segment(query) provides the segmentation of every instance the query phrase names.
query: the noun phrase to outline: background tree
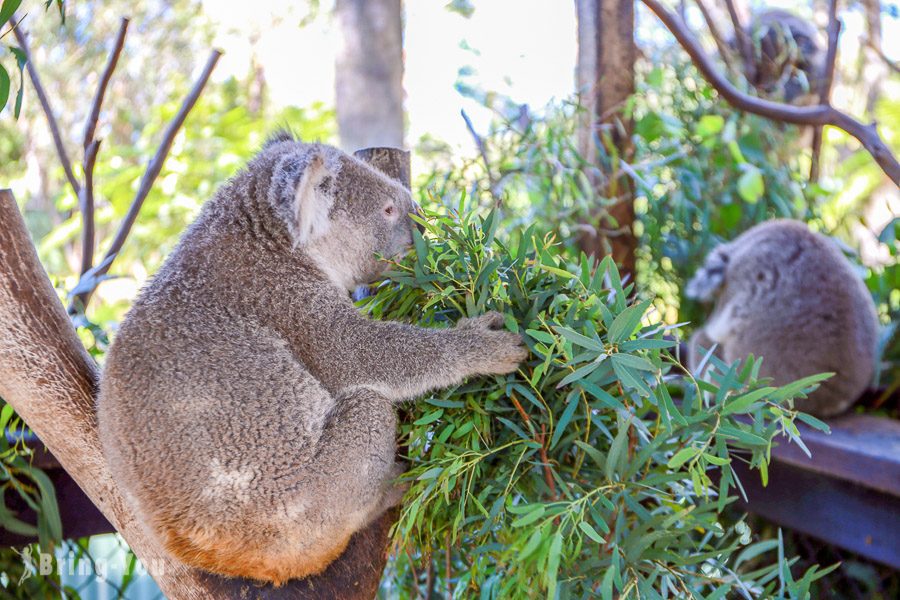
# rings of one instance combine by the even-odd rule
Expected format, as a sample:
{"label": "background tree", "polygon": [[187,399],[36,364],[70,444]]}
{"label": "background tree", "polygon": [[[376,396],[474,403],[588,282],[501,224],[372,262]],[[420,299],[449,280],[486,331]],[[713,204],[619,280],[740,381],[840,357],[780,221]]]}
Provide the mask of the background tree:
{"label": "background tree", "polygon": [[335,12],[341,39],[335,70],[336,96],[336,110],[341,146],[348,151],[377,146],[402,148],[404,144],[402,9],[401,0],[336,0]]}

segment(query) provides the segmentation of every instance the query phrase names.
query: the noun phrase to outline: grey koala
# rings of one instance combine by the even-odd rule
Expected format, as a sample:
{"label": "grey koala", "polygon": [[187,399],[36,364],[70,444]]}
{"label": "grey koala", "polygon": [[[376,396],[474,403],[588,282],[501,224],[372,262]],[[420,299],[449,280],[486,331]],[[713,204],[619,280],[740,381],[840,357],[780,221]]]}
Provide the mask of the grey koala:
{"label": "grey koala", "polygon": [[773,378],[775,385],[786,384],[799,378],[822,372],[836,373],[806,399],[797,400],[797,409],[819,416],[832,416],[849,408],[872,380],[875,371],[878,321],[874,303],[867,289],[837,245],[825,236],[811,232],[804,223],[788,220],[774,220],[757,225],[730,242],[719,246],[712,251],[686,288],[686,296],[706,301],[715,300],[715,308],[705,324],[689,341],[689,366],[695,374],[709,350],[717,343],[717,355],[728,363],[752,354],[763,359],[760,375]]}
{"label": "grey koala", "polygon": [[496,313],[462,321],[452,328],[430,329],[366,319],[351,302],[348,291],[381,275],[386,264],[375,255],[387,257],[403,252],[412,242],[414,202],[406,188],[359,160],[328,146],[304,144],[280,133],[206,204],[158,273],[141,292],[114,339],[101,377],[98,416],[103,446],[110,468],[142,519],[170,552],[187,564],[220,574],[276,583],[320,572],[343,551],[350,537],[399,501],[403,493],[393,482],[403,469],[395,460],[396,404],[434,389],[459,383],[468,376],[511,373],[527,355],[520,336],[503,329],[503,317]]}

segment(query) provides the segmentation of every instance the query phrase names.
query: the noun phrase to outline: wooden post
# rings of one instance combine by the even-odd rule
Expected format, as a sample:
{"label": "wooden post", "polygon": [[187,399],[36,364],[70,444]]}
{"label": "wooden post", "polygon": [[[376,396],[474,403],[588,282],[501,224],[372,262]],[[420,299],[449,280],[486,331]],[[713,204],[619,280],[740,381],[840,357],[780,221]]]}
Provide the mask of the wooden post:
{"label": "wooden post", "polygon": [[[586,224],[579,239],[579,247],[591,256],[602,256],[611,252],[623,274],[634,274],[637,241],[633,231],[634,213],[634,187],[625,170],[633,155],[630,117],[625,114],[626,103],[634,92],[634,66],[636,55],[634,40],[634,3],[629,0],[576,0],[578,23],[578,53],[577,82],[585,112],[579,125],[578,141],[581,154],[596,169],[590,177],[598,196],[608,204],[596,210],[591,223]],[[601,163],[598,144],[610,159],[608,163]]]}
{"label": "wooden post", "polygon": [[[370,600],[375,596],[387,557],[388,533],[397,513],[389,513],[353,537],[346,551],[319,576],[291,582],[280,588],[258,585],[253,582],[219,577],[190,568],[172,559],[139,522],[110,473],[101,451],[95,409],[99,369],[84,349],[57,294],[40,263],[26,227],[10,190],[0,190],[0,332],[0,394],[33,430],[92,501],[121,534],[170,600],[207,600],[211,598],[227,600],[315,599],[322,598]],[[372,149],[361,152],[361,157],[409,186],[409,153],[400,150]]]}

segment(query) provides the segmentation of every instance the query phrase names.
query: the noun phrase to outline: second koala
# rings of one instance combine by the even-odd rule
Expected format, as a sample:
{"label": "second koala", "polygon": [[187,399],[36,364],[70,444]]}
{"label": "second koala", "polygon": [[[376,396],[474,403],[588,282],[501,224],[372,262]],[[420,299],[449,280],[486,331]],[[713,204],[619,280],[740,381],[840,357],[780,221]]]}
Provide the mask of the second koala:
{"label": "second koala", "polygon": [[161,269],[140,294],[113,342],[101,379],[98,411],[103,447],[113,474],[137,508],[137,513],[171,553],[187,564],[216,573],[276,583],[320,572],[343,551],[350,537],[401,499],[393,480],[403,471],[395,461],[396,404],[471,376],[512,372],[527,354],[518,335],[503,330],[503,319],[498,313],[460,322],[454,329],[430,329],[366,319],[352,304],[347,291],[377,278],[385,266],[375,255],[394,256],[412,244],[414,203],[407,189],[361,161],[328,146],[301,144],[285,133],[269,141],[259,155],[208,202]]}
{"label": "second koala", "polygon": [[832,416],[849,408],[870,383],[875,371],[878,322],[873,301],[867,289],[837,245],[825,236],[812,232],[801,221],[775,220],[755,226],[731,242],[719,246],[712,251],[686,288],[687,296],[703,300],[715,300],[715,308],[706,323],[690,340],[690,368],[695,371],[709,348],[717,344],[717,355],[727,363],[752,355],[764,357],[760,375],[773,378],[775,385],[783,385],[800,378],[822,372],[836,373],[806,399],[797,401],[797,409],[819,416]]}

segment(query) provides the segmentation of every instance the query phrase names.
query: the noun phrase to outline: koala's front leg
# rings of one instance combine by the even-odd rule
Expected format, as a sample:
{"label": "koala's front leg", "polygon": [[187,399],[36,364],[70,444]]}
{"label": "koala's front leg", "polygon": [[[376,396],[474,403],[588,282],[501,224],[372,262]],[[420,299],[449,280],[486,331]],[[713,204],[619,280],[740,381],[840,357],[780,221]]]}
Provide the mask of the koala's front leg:
{"label": "koala's front leg", "polygon": [[469,376],[511,373],[528,355],[520,336],[504,329],[504,319],[500,313],[492,312],[476,318],[461,320],[456,327],[448,329],[428,329],[395,322],[382,322],[359,318],[352,331],[341,337],[345,342],[345,352],[354,359],[342,375],[342,384],[370,387],[393,401],[408,400],[431,390],[459,383]]}

